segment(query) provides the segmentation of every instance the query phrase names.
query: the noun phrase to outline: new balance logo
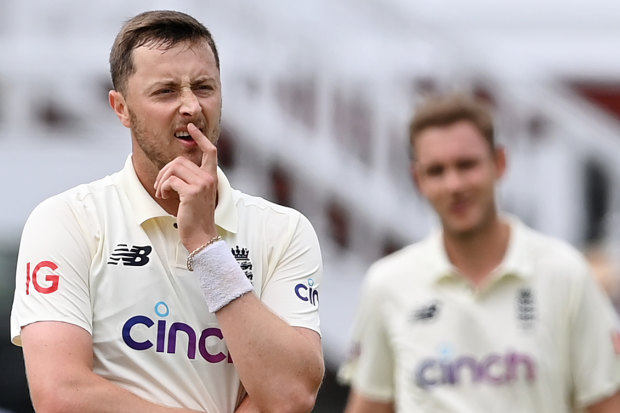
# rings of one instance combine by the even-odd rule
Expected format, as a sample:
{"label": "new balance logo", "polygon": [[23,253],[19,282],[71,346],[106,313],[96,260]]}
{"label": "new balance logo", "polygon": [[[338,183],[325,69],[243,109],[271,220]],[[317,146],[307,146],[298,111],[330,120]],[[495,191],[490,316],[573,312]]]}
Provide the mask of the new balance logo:
{"label": "new balance logo", "polygon": [[149,261],[148,255],[152,252],[152,246],[132,246],[129,249],[127,244],[118,244],[108,260],[107,264],[118,265],[120,261],[125,266],[145,266]]}
{"label": "new balance logo", "polygon": [[411,317],[413,321],[426,321],[434,319],[438,314],[441,306],[439,302],[434,301],[429,304],[421,306],[413,312],[412,317]]}

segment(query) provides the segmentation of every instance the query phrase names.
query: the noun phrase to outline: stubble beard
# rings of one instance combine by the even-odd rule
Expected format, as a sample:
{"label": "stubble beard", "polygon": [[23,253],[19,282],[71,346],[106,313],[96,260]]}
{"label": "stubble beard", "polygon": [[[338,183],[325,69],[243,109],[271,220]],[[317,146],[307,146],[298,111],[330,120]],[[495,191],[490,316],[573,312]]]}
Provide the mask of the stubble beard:
{"label": "stubble beard", "polygon": [[[146,128],[144,124],[136,115],[132,110],[128,109],[130,120],[132,126],[131,133],[141,150],[155,167],[160,170],[167,164],[173,160],[177,155],[169,153],[162,149],[157,147],[157,145],[150,141],[148,137],[152,135]],[[217,142],[220,134],[220,121],[217,126],[210,134],[206,135],[210,142],[217,146]],[[190,159],[200,167],[201,162],[201,157],[197,157],[197,159]],[[200,128],[205,128],[204,123],[201,122],[196,125]],[[196,151],[202,153],[198,148]]]}

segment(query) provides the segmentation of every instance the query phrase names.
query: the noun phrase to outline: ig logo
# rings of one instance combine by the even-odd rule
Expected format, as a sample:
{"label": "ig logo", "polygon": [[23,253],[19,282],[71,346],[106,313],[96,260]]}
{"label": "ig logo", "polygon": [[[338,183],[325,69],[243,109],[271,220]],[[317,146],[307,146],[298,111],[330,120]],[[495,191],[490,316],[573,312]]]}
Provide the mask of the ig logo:
{"label": "ig logo", "polygon": [[[26,289],[26,294],[30,295],[30,286],[31,282],[37,292],[44,294],[49,294],[58,290],[60,276],[53,272],[58,269],[58,265],[51,261],[42,261],[37,264],[31,272],[31,263],[28,261],[26,269],[27,274]],[[45,270],[46,274],[44,276],[39,274],[40,270]],[[46,282],[43,286],[41,282],[42,277]]]}
{"label": "ig logo", "polygon": [[319,300],[319,294],[318,290],[314,289],[314,280],[311,278],[307,280],[307,285],[300,283],[295,286],[295,293],[298,298],[304,302],[308,302],[314,306],[318,306]]}

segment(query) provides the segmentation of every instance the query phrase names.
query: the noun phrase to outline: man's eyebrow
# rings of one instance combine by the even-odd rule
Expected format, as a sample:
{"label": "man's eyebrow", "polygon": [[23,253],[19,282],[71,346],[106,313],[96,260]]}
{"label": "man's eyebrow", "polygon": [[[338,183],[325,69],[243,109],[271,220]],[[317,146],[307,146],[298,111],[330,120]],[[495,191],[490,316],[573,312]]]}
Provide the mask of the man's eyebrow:
{"label": "man's eyebrow", "polygon": [[216,82],[216,80],[214,77],[204,75],[206,76],[201,76],[197,78],[191,82],[192,84],[207,83],[212,82]]}
{"label": "man's eyebrow", "polygon": [[423,164],[422,166],[424,170],[429,170],[443,168],[444,166],[442,163],[438,162],[431,162],[429,163]]}
{"label": "man's eyebrow", "polygon": [[[148,87],[150,90],[157,89],[162,87],[166,87],[175,88],[179,86],[180,82],[170,79],[165,80],[160,80],[156,81]],[[217,79],[213,77],[209,76],[201,76],[191,81],[191,86],[210,83],[217,83]]]}
{"label": "man's eyebrow", "polygon": [[178,83],[173,80],[161,80],[163,81],[158,81],[154,82],[151,86],[151,88],[166,87],[176,86]]}

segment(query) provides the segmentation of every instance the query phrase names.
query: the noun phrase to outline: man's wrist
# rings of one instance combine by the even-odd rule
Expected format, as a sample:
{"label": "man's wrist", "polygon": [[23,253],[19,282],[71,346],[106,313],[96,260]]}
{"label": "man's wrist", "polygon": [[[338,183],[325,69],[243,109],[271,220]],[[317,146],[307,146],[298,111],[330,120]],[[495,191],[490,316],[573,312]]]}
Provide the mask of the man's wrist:
{"label": "man's wrist", "polygon": [[217,235],[213,237],[209,240],[209,241],[193,250],[193,251],[189,253],[187,260],[187,267],[189,271],[193,271],[193,260],[196,255],[200,252],[214,243],[222,240],[221,236]]}
{"label": "man's wrist", "polygon": [[251,283],[247,278],[230,251],[225,241],[221,240],[217,240],[201,250],[192,257],[191,265],[198,277],[202,293],[205,299],[208,308],[210,312],[214,313],[234,300],[247,293],[253,291],[253,287]]}

